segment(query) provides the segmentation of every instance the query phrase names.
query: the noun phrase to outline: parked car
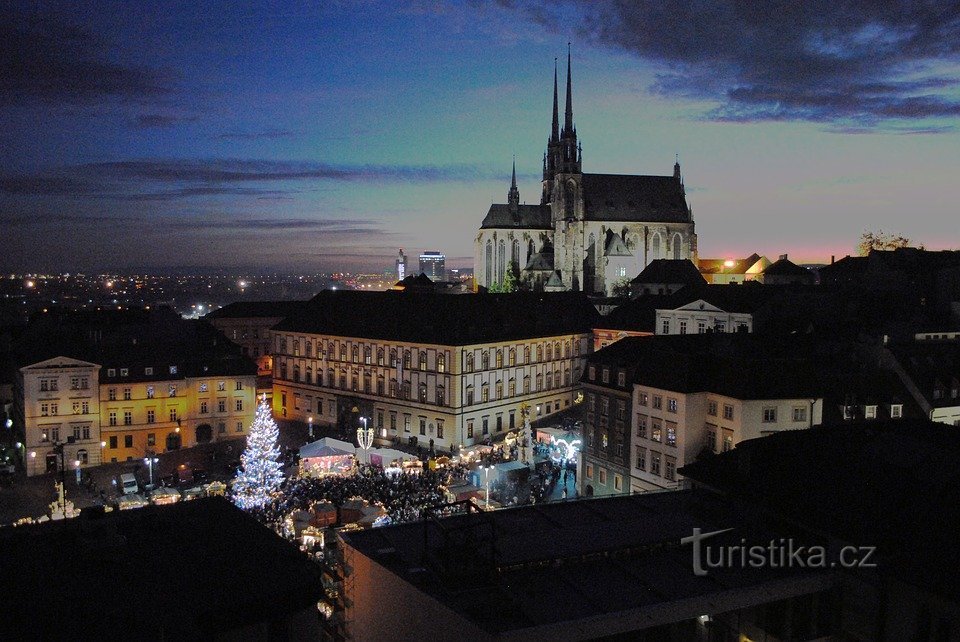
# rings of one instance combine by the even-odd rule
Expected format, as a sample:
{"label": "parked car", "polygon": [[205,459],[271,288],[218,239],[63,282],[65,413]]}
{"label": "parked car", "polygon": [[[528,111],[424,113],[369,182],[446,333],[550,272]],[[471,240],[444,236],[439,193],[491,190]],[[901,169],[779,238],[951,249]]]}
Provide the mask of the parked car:
{"label": "parked car", "polygon": [[120,476],[119,487],[122,495],[134,494],[138,492],[139,486],[136,477],[133,473],[122,473]]}

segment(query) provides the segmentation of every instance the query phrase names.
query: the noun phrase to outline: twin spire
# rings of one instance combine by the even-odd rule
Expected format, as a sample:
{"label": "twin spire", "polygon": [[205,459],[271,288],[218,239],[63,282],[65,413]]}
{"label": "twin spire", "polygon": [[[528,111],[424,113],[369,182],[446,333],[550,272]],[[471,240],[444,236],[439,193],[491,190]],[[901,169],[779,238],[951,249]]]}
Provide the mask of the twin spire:
{"label": "twin spire", "polygon": [[554,90],[553,101],[553,113],[552,130],[550,142],[558,142],[561,136],[566,137],[574,134],[572,102],[572,84],[570,43],[568,41],[568,54],[566,96],[564,128],[561,133],[559,126],[558,93],[558,76],[557,59],[555,58]]}

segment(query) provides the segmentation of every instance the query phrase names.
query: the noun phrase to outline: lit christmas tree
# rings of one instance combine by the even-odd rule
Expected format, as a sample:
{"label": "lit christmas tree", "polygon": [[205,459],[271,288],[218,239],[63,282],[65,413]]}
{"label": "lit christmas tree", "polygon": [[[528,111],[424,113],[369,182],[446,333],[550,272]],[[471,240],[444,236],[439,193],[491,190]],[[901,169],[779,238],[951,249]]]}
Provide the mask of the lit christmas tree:
{"label": "lit christmas tree", "polygon": [[278,489],[284,479],[282,465],[278,460],[280,452],[277,446],[278,427],[272,417],[271,410],[264,395],[259,405],[247,439],[246,448],[241,457],[241,465],[233,484],[232,495],[234,503],[244,509],[260,508],[270,501],[272,493]]}

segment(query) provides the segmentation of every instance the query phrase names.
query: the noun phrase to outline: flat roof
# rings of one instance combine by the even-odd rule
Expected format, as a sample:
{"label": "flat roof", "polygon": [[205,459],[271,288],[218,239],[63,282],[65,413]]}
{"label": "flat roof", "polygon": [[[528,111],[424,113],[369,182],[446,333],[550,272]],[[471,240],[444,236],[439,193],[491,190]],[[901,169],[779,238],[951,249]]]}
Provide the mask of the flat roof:
{"label": "flat roof", "polygon": [[[587,499],[534,505],[342,534],[347,544],[490,633],[499,634],[605,616],[620,618],[623,613],[757,586],[789,578],[811,576],[810,571],[737,568],[710,572],[707,576],[696,576],[692,569],[692,547],[679,542],[698,528],[708,531],[732,528],[730,541],[739,542],[743,536],[765,544],[775,537],[754,527],[735,528],[742,524],[726,501],[702,489]],[[441,554],[444,531],[456,532],[457,554],[446,567]],[[477,564],[471,569],[469,553],[476,553]],[[484,536],[492,534],[495,544],[489,548]],[[462,535],[471,528],[476,529],[476,537]],[[827,581],[825,574],[813,573],[814,577]],[[495,549],[491,558],[483,552]]]}

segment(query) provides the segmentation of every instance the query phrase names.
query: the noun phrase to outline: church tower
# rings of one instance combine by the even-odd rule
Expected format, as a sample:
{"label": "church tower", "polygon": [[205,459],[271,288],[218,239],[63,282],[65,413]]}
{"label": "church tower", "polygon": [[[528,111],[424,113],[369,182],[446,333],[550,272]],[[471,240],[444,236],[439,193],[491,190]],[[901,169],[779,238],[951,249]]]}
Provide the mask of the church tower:
{"label": "church tower", "polygon": [[514,218],[517,218],[519,207],[520,198],[516,180],[516,169],[515,156],[514,158],[513,163],[511,186],[508,192],[508,207]]}

